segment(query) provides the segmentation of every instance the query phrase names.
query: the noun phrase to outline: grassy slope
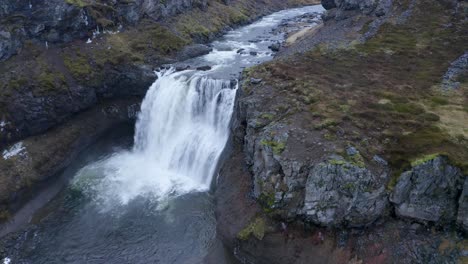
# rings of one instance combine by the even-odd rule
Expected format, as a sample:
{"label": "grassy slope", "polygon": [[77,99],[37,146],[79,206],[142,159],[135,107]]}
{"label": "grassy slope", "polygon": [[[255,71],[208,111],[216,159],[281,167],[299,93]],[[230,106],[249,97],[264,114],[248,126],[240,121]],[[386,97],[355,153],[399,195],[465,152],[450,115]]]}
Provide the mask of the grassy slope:
{"label": "grassy slope", "polygon": [[[288,115],[278,122],[288,122],[295,115],[303,118],[303,126],[309,129],[321,130],[325,139],[334,141],[343,148],[347,145],[354,145],[358,147],[365,158],[369,160],[376,154],[384,156],[395,170],[395,175],[416,160],[435,153],[448,155],[453,163],[459,166],[468,174],[468,78],[462,78],[461,88],[455,91],[443,92],[438,86],[443,75],[452,61],[461,56],[468,46],[468,23],[463,18],[463,10],[455,16],[452,8],[441,1],[418,0],[413,14],[406,23],[399,25],[390,22],[383,25],[376,36],[365,43],[339,49],[329,49],[325,47],[318,47],[305,54],[271,62],[249,70],[246,75],[258,78],[263,78],[266,84],[272,87],[280,100],[272,101],[268,114],[288,111]],[[255,93],[255,87],[247,84],[244,89],[249,93]],[[405,5],[404,1],[395,1],[395,5]]]}

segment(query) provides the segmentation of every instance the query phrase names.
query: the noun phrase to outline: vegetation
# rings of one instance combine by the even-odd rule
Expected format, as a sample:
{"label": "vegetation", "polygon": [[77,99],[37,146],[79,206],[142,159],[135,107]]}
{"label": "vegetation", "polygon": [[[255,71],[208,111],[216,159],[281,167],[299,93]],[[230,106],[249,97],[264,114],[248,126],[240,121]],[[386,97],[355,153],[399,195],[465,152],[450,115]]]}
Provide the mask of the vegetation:
{"label": "vegetation", "polygon": [[252,235],[259,240],[262,240],[265,234],[265,228],[266,224],[264,219],[260,217],[258,217],[253,221],[246,227],[238,233],[237,237],[241,240],[246,240]]}
{"label": "vegetation", "polygon": [[271,148],[274,154],[278,155],[282,153],[286,147],[284,142],[280,142],[271,140],[262,140],[261,143],[263,146],[267,146]]}
{"label": "vegetation", "polygon": [[[454,15],[450,7],[438,1],[421,0],[416,2],[419,6],[406,23],[400,24],[387,23],[381,26],[376,36],[364,43],[338,48],[332,48],[322,45],[305,54],[271,62],[250,69],[248,75],[264,79],[264,84],[274,88],[275,97],[271,101],[271,110],[281,104],[288,104],[298,109],[297,113],[304,121],[304,128],[321,131],[325,138],[333,141],[342,148],[350,144],[360,148],[362,157],[347,157],[360,167],[365,160],[369,160],[375,155],[383,156],[394,169],[396,173],[411,166],[411,162],[421,156],[433,153],[444,153],[453,164],[462,168],[468,174],[468,117],[466,109],[468,104],[468,81],[461,79],[460,89],[447,92],[439,88],[442,77],[451,63],[465,52],[468,39],[466,32],[468,22],[460,15]],[[247,83],[244,89],[247,94],[256,92],[259,88]],[[287,116],[277,122],[287,122],[291,117]]]}

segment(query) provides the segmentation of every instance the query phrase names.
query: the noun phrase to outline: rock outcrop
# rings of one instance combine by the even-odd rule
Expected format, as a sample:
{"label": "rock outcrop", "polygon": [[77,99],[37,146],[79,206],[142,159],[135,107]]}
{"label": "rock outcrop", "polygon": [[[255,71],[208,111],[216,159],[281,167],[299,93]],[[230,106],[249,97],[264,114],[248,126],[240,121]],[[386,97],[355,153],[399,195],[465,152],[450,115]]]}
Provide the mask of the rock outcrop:
{"label": "rock outcrop", "polygon": [[385,183],[388,175],[385,171],[382,175],[375,175],[366,168],[362,168],[356,165],[346,161],[341,157],[333,157],[326,163],[321,163],[316,165],[309,173],[305,187],[304,216],[314,224],[331,227],[340,227],[344,226],[355,227],[360,227],[366,225],[371,224],[383,215],[388,204]]}
{"label": "rock outcrop", "polygon": [[457,216],[459,198],[463,187],[463,175],[459,169],[450,165],[446,158],[439,156],[415,166],[409,171],[404,172],[400,177],[395,187],[390,200],[395,206],[396,214],[401,217],[414,219],[420,221],[427,221],[434,222],[439,224],[452,223],[456,220]]}

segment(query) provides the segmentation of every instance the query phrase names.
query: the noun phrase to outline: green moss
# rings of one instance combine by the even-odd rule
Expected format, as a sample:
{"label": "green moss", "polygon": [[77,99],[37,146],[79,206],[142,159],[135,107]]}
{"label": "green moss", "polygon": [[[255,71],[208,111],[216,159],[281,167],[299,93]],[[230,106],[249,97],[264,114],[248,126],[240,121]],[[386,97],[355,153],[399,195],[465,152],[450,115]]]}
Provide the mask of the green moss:
{"label": "green moss", "polygon": [[260,217],[258,217],[246,227],[238,233],[237,237],[241,240],[246,240],[252,235],[259,240],[262,240],[265,234],[266,228],[266,224],[264,219]]}
{"label": "green moss", "polygon": [[39,74],[38,79],[38,83],[42,91],[49,91],[59,89],[65,87],[65,78],[63,74],[59,72],[53,72],[49,70],[45,70]]}
{"label": "green moss", "polygon": [[411,162],[411,166],[414,167],[423,164],[440,156],[440,154],[429,154],[431,155],[426,155],[418,159],[416,159]]}
{"label": "green moss", "polygon": [[272,192],[262,192],[258,198],[258,201],[262,208],[265,213],[269,213],[273,212],[274,208],[275,200],[275,194]]}
{"label": "green moss", "polygon": [[91,74],[92,70],[91,66],[87,60],[84,56],[78,53],[74,56],[76,57],[66,56],[64,58],[64,63],[67,68],[75,79],[80,80],[84,79],[85,78],[89,78],[90,73]]}
{"label": "green moss", "polygon": [[328,118],[313,127],[315,127],[315,129],[319,129],[319,130],[327,128],[338,125],[339,123],[338,121],[332,118]]}
{"label": "green moss", "polygon": [[278,155],[282,153],[286,147],[284,142],[271,141],[267,140],[262,140],[261,143],[263,146],[267,146],[271,148],[274,154]]}
{"label": "green moss", "polygon": [[9,81],[7,86],[9,87],[7,88],[11,88],[17,90],[18,90],[25,86],[28,82],[26,78],[22,77],[17,77],[19,78],[14,78]]}
{"label": "green moss", "polygon": [[345,160],[333,159],[329,161],[329,164],[334,165],[340,165],[338,166],[346,164],[346,161]]}
{"label": "green moss", "polygon": [[270,113],[264,113],[260,115],[260,118],[271,121],[272,120],[274,119],[274,115]]}
{"label": "green moss", "polygon": [[361,168],[364,168],[365,166],[365,164],[364,159],[360,153],[357,153],[357,154],[350,156],[347,157],[351,164],[352,164]]}

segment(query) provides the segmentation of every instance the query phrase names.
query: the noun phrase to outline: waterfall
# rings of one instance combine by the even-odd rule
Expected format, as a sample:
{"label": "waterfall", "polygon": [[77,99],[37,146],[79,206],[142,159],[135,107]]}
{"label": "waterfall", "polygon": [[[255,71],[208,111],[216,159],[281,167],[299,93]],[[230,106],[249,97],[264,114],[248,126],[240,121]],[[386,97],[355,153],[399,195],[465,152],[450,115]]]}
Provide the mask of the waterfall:
{"label": "waterfall", "polygon": [[176,73],[170,72],[158,73],[158,79],[150,88],[142,104],[136,127],[134,152],[144,155],[148,161],[158,165],[160,170],[190,178],[202,188],[208,188],[211,182],[218,159],[225,146],[229,133],[229,124],[232,114],[236,90],[230,88],[230,81],[214,79],[198,74],[189,78],[182,73]]}
{"label": "waterfall", "polygon": [[[129,151],[120,152],[112,156],[83,168],[75,179],[75,184],[81,189],[90,189],[98,201],[110,206],[110,203],[126,204],[131,200],[142,195],[154,197],[159,200],[193,191],[204,191],[208,190],[216,169],[219,158],[225,146],[229,136],[229,126],[234,104],[237,87],[232,88],[229,80],[212,79],[201,72],[195,72],[191,77],[189,71],[175,73],[173,69],[157,73],[158,78],[149,89],[143,101],[136,125],[135,142],[133,149]],[[98,184],[94,181],[99,178]]]}

